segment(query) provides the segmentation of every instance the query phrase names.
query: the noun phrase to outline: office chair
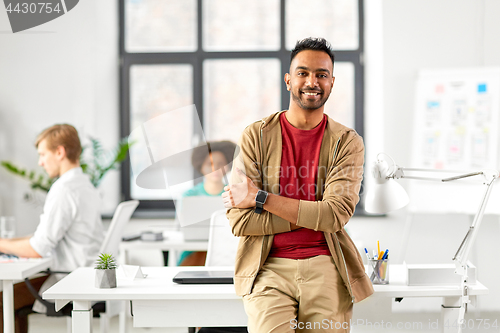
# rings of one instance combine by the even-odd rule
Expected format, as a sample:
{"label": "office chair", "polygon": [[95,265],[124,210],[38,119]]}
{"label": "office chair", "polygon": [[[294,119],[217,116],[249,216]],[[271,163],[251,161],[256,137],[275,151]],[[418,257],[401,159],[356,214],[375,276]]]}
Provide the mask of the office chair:
{"label": "office chair", "polygon": [[[118,253],[119,244],[121,240],[126,223],[128,222],[140,202],[136,200],[131,200],[119,204],[116,209],[109,227],[106,233],[105,238],[100,248],[100,253],[109,253],[117,257]],[[93,312],[93,317],[100,317],[100,333],[107,333],[109,330],[109,324],[110,318],[121,313],[119,324],[119,333],[125,333],[125,319],[123,306],[123,301],[107,301],[105,302],[98,302],[92,306]],[[25,282],[32,295],[46,307],[46,315],[50,317],[71,316],[72,308],[72,304],[68,304],[58,312],[55,311],[55,303],[43,299],[38,293],[27,278]],[[21,315],[26,315],[33,313],[31,306],[18,310]],[[50,270],[43,272],[49,274],[59,273],[68,274],[71,272],[58,272]],[[71,321],[68,319],[67,332],[71,333]]]}
{"label": "office chair", "polygon": [[226,214],[226,209],[216,211],[212,214],[210,224],[208,246],[205,266],[234,266],[239,239],[240,238],[233,235]]}
{"label": "office chair", "polygon": [[[133,200],[129,201],[126,201],[119,204],[116,209],[102,245],[100,249],[100,253],[106,253],[111,254],[116,258],[118,258],[119,245],[122,239],[125,226],[130,220],[133,213],[139,204],[139,200]],[[109,330],[109,324],[111,317],[120,314],[119,325],[119,333],[125,333],[125,316],[124,301],[105,301],[105,307],[106,311],[100,313],[100,329],[101,333],[107,333]]]}

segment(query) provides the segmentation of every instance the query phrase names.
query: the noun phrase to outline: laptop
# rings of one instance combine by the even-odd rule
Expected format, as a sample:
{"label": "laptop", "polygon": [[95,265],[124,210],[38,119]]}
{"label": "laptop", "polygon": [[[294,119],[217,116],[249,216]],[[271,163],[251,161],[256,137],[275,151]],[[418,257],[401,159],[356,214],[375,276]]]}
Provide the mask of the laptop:
{"label": "laptop", "polygon": [[173,277],[173,282],[180,284],[233,284],[234,271],[182,271],[177,274]]}
{"label": "laptop", "polygon": [[210,219],[213,213],[224,208],[222,197],[218,196],[214,197],[208,196],[194,196],[190,197],[185,197],[180,200],[180,210],[177,217],[180,224],[180,229],[183,233],[185,241],[207,241],[209,237]]}

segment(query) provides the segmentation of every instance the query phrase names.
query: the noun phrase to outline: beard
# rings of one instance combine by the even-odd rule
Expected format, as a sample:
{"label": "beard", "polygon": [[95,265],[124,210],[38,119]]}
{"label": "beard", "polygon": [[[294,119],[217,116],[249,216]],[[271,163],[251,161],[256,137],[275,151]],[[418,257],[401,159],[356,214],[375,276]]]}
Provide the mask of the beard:
{"label": "beard", "polygon": [[[291,90],[292,100],[302,109],[310,111],[315,110],[321,108],[325,104],[329,97],[329,94],[325,96],[325,92],[321,90],[299,90],[298,96],[294,91],[292,86]],[[314,101],[308,100],[306,96],[301,92],[316,92],[320,94],[320,98]]]}

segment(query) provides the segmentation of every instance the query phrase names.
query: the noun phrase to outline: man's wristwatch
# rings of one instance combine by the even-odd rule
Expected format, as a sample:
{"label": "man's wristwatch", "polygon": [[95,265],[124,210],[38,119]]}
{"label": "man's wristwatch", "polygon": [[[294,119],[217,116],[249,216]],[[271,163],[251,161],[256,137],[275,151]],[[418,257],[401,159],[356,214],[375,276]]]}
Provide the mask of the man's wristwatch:
{"label": "man's wristwatch", "polygon": [[268,196],[268,192],[261,190],[259,190],[257,194],[255,199],[256,203],[256,206],[255,213],[260,214],[261,214],[263,210],[263,206],[265,203]]}

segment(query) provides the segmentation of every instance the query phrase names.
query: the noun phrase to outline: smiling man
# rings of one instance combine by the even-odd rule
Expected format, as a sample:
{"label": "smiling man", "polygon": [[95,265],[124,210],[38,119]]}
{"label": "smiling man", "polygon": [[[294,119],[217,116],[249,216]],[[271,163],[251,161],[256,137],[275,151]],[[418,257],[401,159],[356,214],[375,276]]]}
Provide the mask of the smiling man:
{"label": "smiling man", "polygon": [[[0,239],[0,252],[11,254],[21,257],[52,257],[53,263],[51,268],[55,271],[71,271],[79,267],[88,266],[96,260],[104,235],[100,212],[100,196],[80,167],[79,160],[82,149],[76,129],[72,125],[62,124],[45,129],[37,138],[36,145],[39,156],[39,165],[43,167],[50,178],[58,178],[51,187],[47,195],[39,224],[33,236],[10,239]],[[16,310],[31,304],[35,301],[27,289],[24,283],[14,285],[14,305]],[[34,287],[43,291],[55,283],[62,275],[54,274],[48,277],[45,276],[31,280]],[[19,316],[16,311],[16,318],[15,329],[16,333],[27,333],[28,329],[26,316]],[[33,308],[36,312],[45,312],[45,307],[37,302]]]}
{"label": "smiling man", "polygon": [[235,291],[242,296],[249,321],[248,325],[250,333],[281,332],[349,332],[353,304],[373,294],[372,284],[365,272],[360,254],[343,228],[353,214],[358,200],[363,171],[364,147],[362,139],[355,131],[336,122],[324,113],[324,105],[330,96],[335,80],[333,75],[334,55],[328,43],[323,38],[307,38],[297,43],[291,54],[290,72],[285,75],[285,84],[291,95],[289,109],[272,115],[247,127],[240,140],[240,154],[234,159],[232,178],[223,195],[224,204],[229,209],[227,215],[235,235],[241,237],[235,264]]}

